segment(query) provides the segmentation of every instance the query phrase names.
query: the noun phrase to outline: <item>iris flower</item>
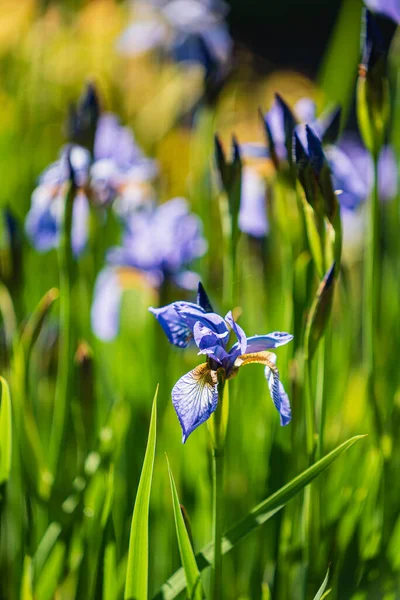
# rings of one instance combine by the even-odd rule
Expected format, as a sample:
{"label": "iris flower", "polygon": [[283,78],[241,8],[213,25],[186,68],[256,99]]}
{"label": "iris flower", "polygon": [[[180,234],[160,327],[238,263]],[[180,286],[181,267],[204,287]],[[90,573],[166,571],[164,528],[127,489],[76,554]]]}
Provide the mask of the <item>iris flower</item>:
{"label": "iris flower", "polygon": [[161,51],[167,56],[179,62],[193,63],[202,65],[207,75],[224,70],[229,60],[232,47],[232,42],[224,18],[227,8],[224,2],[216,0],[143,0],[135,4],[135,13],[137,18],[122,34],[118,42],[118,49],[122,54],[134,56],[155,50]]}
{"label": "iris flower", "polygon": [[263,238],[268,234],[269,228],[266,205],[267,193],[266,181],[256,168],[249,166],[245,166],[242,171],[241,194],[239,217],[239,227],[241,231],[255,238]]}
{"label": "iris flower", "polygon": [[117,199],[116,211],[124,217],[141,205],[154,198],[151,184],[157,173],[157,167],[155,161],[146,158],[136,143],[130,130],[120,125],[117,117],[111,114],[104,114],[99,119],[95,136],[93,161],[88,150],[82,146],[74,145],[62,149],[60,158],[46,169],[39,179],[39,184],[32,194],[32,204],[26,220],[26,230],[34,246],[40,251],[47,251],[58,246],[61,220],[66,187],[68,183],[69,171],[66,152],[70,152],[70,159],[78,189],[78,194],[74,205],[72,235],[72,244],[75,255],[79,255],[86,246],[88,235],[89,200],[100,206],[109,204]]}
{"label": "iris flower", "polygon": [[[228,380],[234,377],[242,366],[253,363],[265,365],[265,373],[273,402],[280,415],[281,425],[287,425],[291,419],[291,411],[288,397],[280,380],[276,364],[276,355],[269,351],[290,342],[294,336],[287,333],[275,332],[265,335],[256,335],[248,338],[241,327],[235,322],[231,310],[224,318],[214,312],[203,288],[200,283],[197,304],[179,301],[160,308],[149,308],[161,325],[170,343],[181,348],[187,347],[190,342],[194,341],[199,350],[198,354],[206,356],[206,361],[179,379],[172,391],[172,401],[182,429],[184,443],[192,432],[200,425],[207,420],[216,409],[218,404],[218,375]],[[228,348],[231,331],[236,337],[238,341]]]}
{"label": "iris flower", "polygon": [[107,266],[101,271],[96,282],[91,316],[93,332],[102,340],[111,340],[117,335],[119,326],[119,315],[123,292],[137,282],[139,275],[144,276],[153,287],[159,287],[167,280],[171,280],[180,287],[186,289],[195,289],[199,278],[197,274],[187,269],[192,261],[202,256],[208,247],[202,233],[202,224],[200,218],[190,212],[187,201],[182,198],[175,198],[161,205],[134,215],[130,221],[124,237],[122,246],[113,248],[107,254]]}
{"label": "iris flower", "polygon": [[381,14],[386,16],[390,18],[399,25],[400,23],[400,4],[398,0],[365,0],[365,6],[373,12]]}

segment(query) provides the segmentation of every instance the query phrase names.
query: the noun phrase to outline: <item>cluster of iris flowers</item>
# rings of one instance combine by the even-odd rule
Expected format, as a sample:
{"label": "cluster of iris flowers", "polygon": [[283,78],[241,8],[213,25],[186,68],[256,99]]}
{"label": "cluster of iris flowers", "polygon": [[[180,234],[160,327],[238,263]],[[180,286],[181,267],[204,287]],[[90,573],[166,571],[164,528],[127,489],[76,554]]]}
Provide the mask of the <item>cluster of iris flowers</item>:
{"label": "cluster of iris flowers", "polygon": [[[156,289],[169,280],[187,291],[197,288],[199,275],[190,269],[191,263],[205,254],[207,247],[199,217],[191,213],[188,201],[180,197],[157,205],[156,181],[160,170],[155,160],[146,157],[128,128],[121,125],[117,116],[105,112],[96,119],[92,146],[73,143],[62,148],[59,160],[46,169],[32,195],[32,205],[26,220],[26,231],[38,251],[46,251],[58,246],[66,188],[71,168],[77,189],[73,210],[71,241],[75,257],[83,252],[88,242],[90,204],[101,210],[113,209],[121,220],[123,233],[121,246],[109,248],[105,258],[106,264],[97,277],[92,308],[92,328],[101,340],[112,340],[118,333],[122,294],[139,272]],[[150,309],[161,324],[170,342],[182,348],[194,341],[207,361],[180,379],[173,389],[172,399],[183,430],[183,440],[216,409],[218,401],[218,370],[222,370],[226,379],[234,377],[241,365],[256,361],[264,364],[272,398],[284,425],[290,421],[290,405],[275,366],[276,356],[268,351],[292,340],[291,334],[277,332],[264,336],[247,337],[229,312],[224,319],[213,311],[208,300],[204,303],[177,302],[162,308]],[[343,222],[362,205],[371,193],[374,184],[372,157],[355,135],[344,135],[338,143],[340,110],[317,116],[315,101],[305,97],[296,104],[292,113],[282,98],[277,96],[270,110],[262,117],[273,147],[248,143],[240,146],[243,167],[241,177],[241,197],[238,224],[243,232],[255,238],[268,236],[267,197],[267,182],[254,166],[253,159],[263,159],[287,168],[291,158],[288,154],[286,123],[288,115],[293,119],[293,134],[307,148],[307,129],[319,140],[330,169],[334,189],[339,199]],[[122,35],[117,44],[121,53],[133,55],[161,49],[169,59],[201,63],[207,75],[220,73],[227,67],[232,44],[223,18],[226,13],[225,4],[193,0],[175,0],[171,2],[154,1],[136,4],[135,21]],[[379,157],[380,198],[389,200],[397,193],[397,168],[392,150],[385,146]],[[385,7],[386,15],[397,19],[396,6]],[[231,330],[239,340],[227,351]],[[370,4],[372,9],[381,10],[380,6]],[[198,298],[206,298],[205,291]]]}

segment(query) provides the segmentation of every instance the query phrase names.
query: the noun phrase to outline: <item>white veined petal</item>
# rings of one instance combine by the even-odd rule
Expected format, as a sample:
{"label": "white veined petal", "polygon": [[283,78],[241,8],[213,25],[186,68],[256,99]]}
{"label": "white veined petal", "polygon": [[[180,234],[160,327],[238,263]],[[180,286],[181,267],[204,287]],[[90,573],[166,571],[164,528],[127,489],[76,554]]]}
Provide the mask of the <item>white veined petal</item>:
{"label": "white veined petal", "polygon": [[172,401],[180,423],[182,428],[183,435],[182,442],[185,443],[190,433],[209,418],[212,413],[216,410],[218,401],[218,382],[216,372],[211,370],[206,363],[200,365],[179,379],[172,391]]}

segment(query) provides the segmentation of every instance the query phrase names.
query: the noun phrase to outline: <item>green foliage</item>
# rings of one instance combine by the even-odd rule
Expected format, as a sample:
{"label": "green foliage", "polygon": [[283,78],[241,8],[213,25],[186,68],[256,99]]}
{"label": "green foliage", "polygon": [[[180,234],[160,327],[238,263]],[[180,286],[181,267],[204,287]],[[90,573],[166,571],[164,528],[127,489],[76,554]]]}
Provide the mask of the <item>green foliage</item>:
{"label": "green foliage", "polygon": [[154,396],[147,447],[133,511],[129,544],[127,570],[125,590],[125,600],[146,600],[148,596],[148,555],[149,551],[148,538],[148,526],[150,495],[152,481],[156,441],[156,418],[158,387]]}

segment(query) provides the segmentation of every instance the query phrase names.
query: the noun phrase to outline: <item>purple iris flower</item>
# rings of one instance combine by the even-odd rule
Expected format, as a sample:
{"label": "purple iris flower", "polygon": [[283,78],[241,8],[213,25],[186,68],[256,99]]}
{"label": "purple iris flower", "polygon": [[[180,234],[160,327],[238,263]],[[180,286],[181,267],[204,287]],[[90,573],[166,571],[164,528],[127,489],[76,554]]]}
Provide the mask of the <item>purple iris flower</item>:
{"label": "purple iris flower", "polygon": [[[26,218],[25,227],[27,234],[38,251],[45,252],[58,247],[66,190],[68,184],[69,170],[66,151],[64,151],[59,161],[50,166],[41,176],[39,185],[32,194],[31,207]],[[70,159],[76,183],[80,189],[74,202],[71,238],[72,248],[74,255],[78,256],[86,246],[88,234],[89,202],[82,188],[86,184],[90,159],[89,152],[78,146],[74,146],[70,152]]]}
{"label": "purple iris flower", "polygon": [[136,19],[122,34],[118,42],[118,48],[121,53],[130,56],[136,56],[154,50],[161,50],[167,56],[172,58],[178,62],[201,64],[204,68],[207,75],[225,69],[228,63],[232,48],[232,41],[224,20],[227,10],[226,4],[217,0],[143,0],[136,3],[135,8]]}
{"label": "purple iris flower", "polygon": [[187,269],[191,262],[204,254],[208,246],[203,236],[201,219],[189,211],[189,205],[184,198],[175,198],[155,208],[135,214],[130,221],[121,247],[112,248],[107,255],[107,266],[100,274],[96,283],[91,316],[93,330],[99,339],[110,340],[117,335],[119,327],[119,314],[123,291],[137,283],[138,274],[145,276],[149,283],[157,288],[166,280],[171,280],[180,287],[186,289],[195,289],[199,278],[197,274]]}
{"label": "purple iris flower", "polygon": [[400,24],[400,4],[399,0],[365,0],[365,4],[369,10],[386,16],[390,18],[398,24]]}
{"label": "purple iris flower", "polygon": [[[325,152],[332,170],[334,187],[338,192],[341,205],[348,209],[353,209],[365,201],[372,191],[374,179],[372,158],[357,136],[351,135],[346,135],[341,140],[338,147],[331,146],[326,148]],[[378,165],[378,176],[379,196],[381,200],[389,200],[396,196],[398,189],[398,170],[395,155],[390,146],[385,146],[380,155]]]}
{"label": "purple iris flower", "polygon": [[[291,419],[291,411],[288,397],[280,380],[276,364],[276,355],[269,351],[287,343],[294,338],[290,333],[276,332],[265,335],[257,335],[247,338],[243,330],[235,321],[231,311],[224,318],[213,311],[206,294],[200,284],[197,304],[186,302],[176,302],[160,308],[149,308],[161,325],[169,341],[177,347],[184,348],[193,340],[199,349],[199,355],[206,356],[206,361],[179,379],[172,391],[172,401],[182,428],[183,444],[192,432],[210,417],[217,407],[218,401],[218,371],[222,369],[224,378],[231,379],[236,375],[240,367],[252,363],[263,364],[272,400],[280,415],[281,425],[287,425]],[[231,330],[235,335],[238,341],[228,348]]]}
{"label": "purple iris flower", "polygon": [[34,246],[40,251],[46,251],[58,245],[64,198],[69,176],[69,168],[67,162],[67,153],[70,152],[70,160],[79,192],[75,203],[73,215],[72,241],[74,253],[78,256],[85,247],[88,237],[88,227],[89,199],[98,205],[106,205],[116,200],[116,211],[125,217],[139,206],[153,199],[152,182],[158,173],[155,161],[146,158],[136,143],[132,134],[127,128],[121,126],[116,116],[109,114],[104,114],[99,118],[95,136],[93,160],[88,150],[78,145],[69,146],[62,149],[59,160],[48,167],[40,177],[38,186],[32,194],[32,204],[26,220],[26,230]]}
{"label": "purple iris flower", "polygon": [[269,226],[267,217],[266,200],[267,192],[265,180],[255,169],[248,166],[245,166],[242,172],[241,193],[241,198],[239,216],[239,227],[241,231],[253,237],[262,238],[268,234]]}

